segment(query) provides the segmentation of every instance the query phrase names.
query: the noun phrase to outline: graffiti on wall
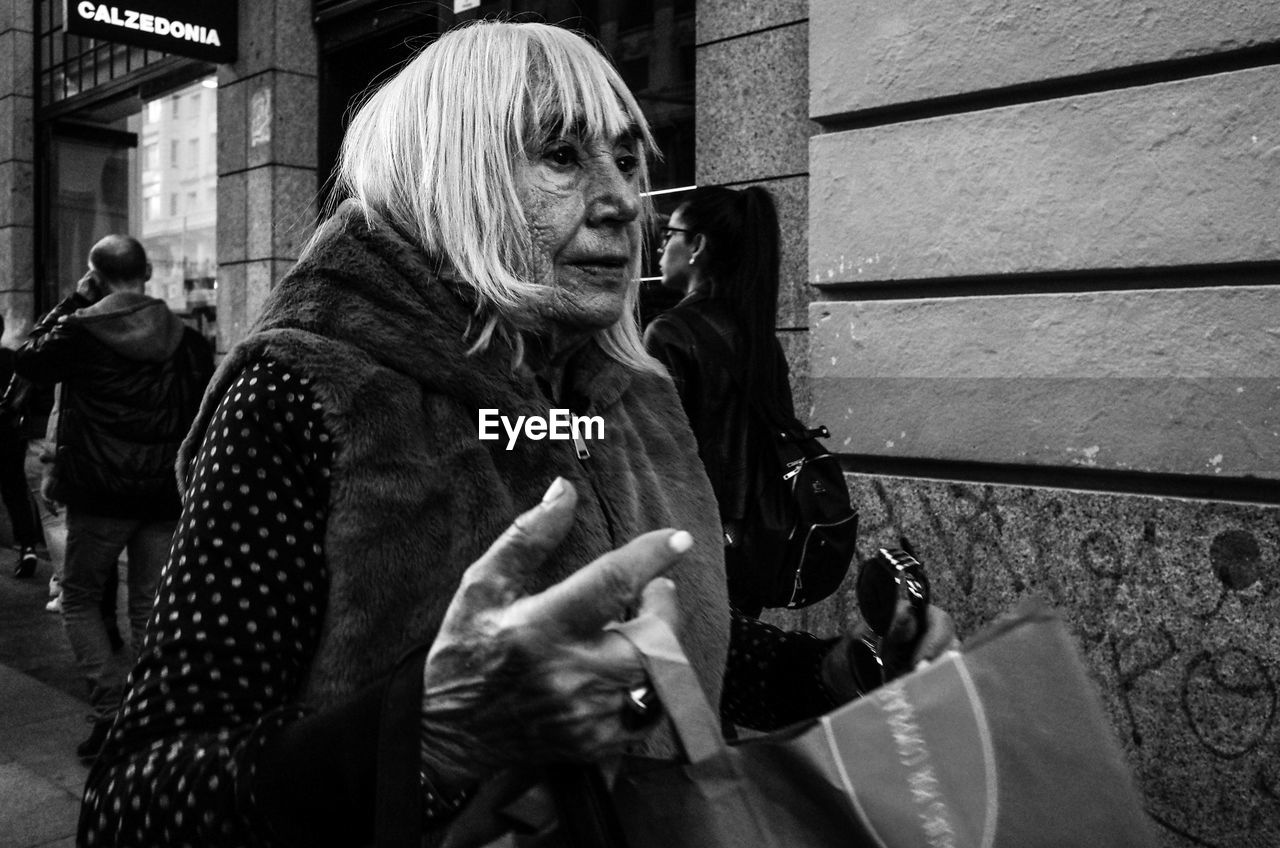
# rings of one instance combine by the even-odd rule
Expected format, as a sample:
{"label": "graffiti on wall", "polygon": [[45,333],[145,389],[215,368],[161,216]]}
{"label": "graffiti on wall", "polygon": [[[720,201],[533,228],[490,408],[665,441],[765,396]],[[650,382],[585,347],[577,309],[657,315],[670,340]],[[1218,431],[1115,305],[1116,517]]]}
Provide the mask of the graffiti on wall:
{"label": "graffiti on wall", "polygon": [[[1073,629],[1145,795],[1149,813],[1161,825],[1167,844],[1239,848],[1280,844],[1280,744],[1276,726],[1280,694],[1280,511],[1272,508],[1154,498],[876,478],[853,478],[853,493],[861,513],[860,551],[908,537],[929,568],[937,600],[951,612],[961,633],[973,633],[1028,594],[1040,596],[1062,611]],[[800,616],[799,624],[817,632],[839,630],[856,615],[856,603],[847,590]]]}

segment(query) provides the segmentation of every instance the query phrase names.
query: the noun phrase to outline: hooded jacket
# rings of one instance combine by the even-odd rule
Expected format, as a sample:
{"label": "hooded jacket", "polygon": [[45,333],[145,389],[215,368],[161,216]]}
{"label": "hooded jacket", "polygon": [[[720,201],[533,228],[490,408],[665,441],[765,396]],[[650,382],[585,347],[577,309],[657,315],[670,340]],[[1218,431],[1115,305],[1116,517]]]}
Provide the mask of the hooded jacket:
{"label": "hooded jacket", "polygon": [[67,505],[96,515],[147,520],[176,519],[181,511],[174,470],[178,447],[188,430],[214,366],[208,343],[173,314],[163,301],[135,292],[115,292],[92,304],[76,293],[65,299],[34,327],[27,342],[15,354],[15,371],[36,383],[62,383],[51,496]]}
{"label": "hooded jacket", "polygon": [[350,200],[322,227],[296,266],[269,294],[255,328],[224,358],[180,459],[180,473],[189,480],[201,440],[223,393],[248,364],[265,357],[308,379],[334,447],[324,550],[330,581],[324,624],[302,697],[313,708],[338,704],[388,673],[407,649],[432,642],[463,571],[560,475],[574,484],[580,496],[576,519],[566,539],[545,563],[512,579],[528,594],[542,590],[641,533],[664,527],[686,528],[697,540],[694,549],[673,569],[682,615],[682,641],[712,703],[718,702],[728,643],[729,612],[714,498],[669,377],[624,368],[590,342],[568,363],[566,408],[603,419],[603,437],[585,441],[583,457],[570,440],[479,438],[482,409],[507,417],[549,417],[552,406],[532,374],[513,367],[512,349],[498,338],[482,352],[470,352],[472,311],[465,288],[440,277],[435,263],[385,224],[370,225]]}

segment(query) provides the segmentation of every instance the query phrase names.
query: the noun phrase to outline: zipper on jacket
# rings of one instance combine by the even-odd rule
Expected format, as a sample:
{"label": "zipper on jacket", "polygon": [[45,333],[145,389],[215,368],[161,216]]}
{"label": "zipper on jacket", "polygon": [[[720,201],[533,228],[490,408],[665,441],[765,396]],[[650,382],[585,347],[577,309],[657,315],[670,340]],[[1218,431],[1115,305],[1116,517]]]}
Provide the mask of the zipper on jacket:
{"label": "zipper on jacket", "polygon": [[617,538],[617,523],[608,500],[602,492],[594,471],[593,464],[589,461],[591,455],[585,443],[578,433],[573,433],[573,441],[575,454],[599,506],[602,515],[605,521],[610,540],[615,548],[620,544]]}

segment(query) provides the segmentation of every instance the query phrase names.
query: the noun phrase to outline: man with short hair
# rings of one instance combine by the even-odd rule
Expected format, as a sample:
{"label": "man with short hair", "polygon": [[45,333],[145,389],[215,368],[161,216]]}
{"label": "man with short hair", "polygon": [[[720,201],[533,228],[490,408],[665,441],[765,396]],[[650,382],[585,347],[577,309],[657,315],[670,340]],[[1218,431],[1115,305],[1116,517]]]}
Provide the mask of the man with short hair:
{"label": "man with short hair", "polygon": [[[89,683],[94,729],[76,753],[87,760],[97,756],[119,706],[127,673],[139,648],[181,510],[174,468],[177,450],[192,421],[213,368],[210,345],[169,310],[164,302],[143,293],[152,270],[142,245],[129,235],[108,235],[90,249],[87,272],[74,290],[36,325],[15,358],[15,371],[33,382],[62,383],[50,495],[66,506],[67,545],[63,582],[63,620],[76,660]],[[127,574],[131,651],[114,657],[99,607],[110,574],[123,550],[128,554]]]}

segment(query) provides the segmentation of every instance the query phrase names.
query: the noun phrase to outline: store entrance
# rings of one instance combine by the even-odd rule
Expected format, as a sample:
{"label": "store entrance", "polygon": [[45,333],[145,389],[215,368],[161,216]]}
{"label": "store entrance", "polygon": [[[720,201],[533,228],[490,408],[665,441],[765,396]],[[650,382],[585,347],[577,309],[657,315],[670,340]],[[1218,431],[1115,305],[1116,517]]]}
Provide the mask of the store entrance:
{"label": "store entrance", "polygon": [[109,233],[128,233],[143,242],[154,271],[146,292],[167,302],[171,309],[213,342],[216,337],[217,263],[216,259],[217,171],[216,81],[211,77],[153,99],[122,101],[74,113],[45,125],[47,181],[43,214],[43,288],[37,294],[37,313],[45,311],[71,292],[84,271],[91,245]]}
{"label": "store entrance", "polygon": [[74,290],[77,281],[84,272],[90,247],[107,233],[131,232],[129,198],[131,164],[137,145],[137,135],[120,129],[89,124],[59,122],[52,125],[47,146],[50,170],[50,187],[47,220],[46,268],[53,272],[46,275],[46,291],[42,292],[40,311],[44,311]]}

